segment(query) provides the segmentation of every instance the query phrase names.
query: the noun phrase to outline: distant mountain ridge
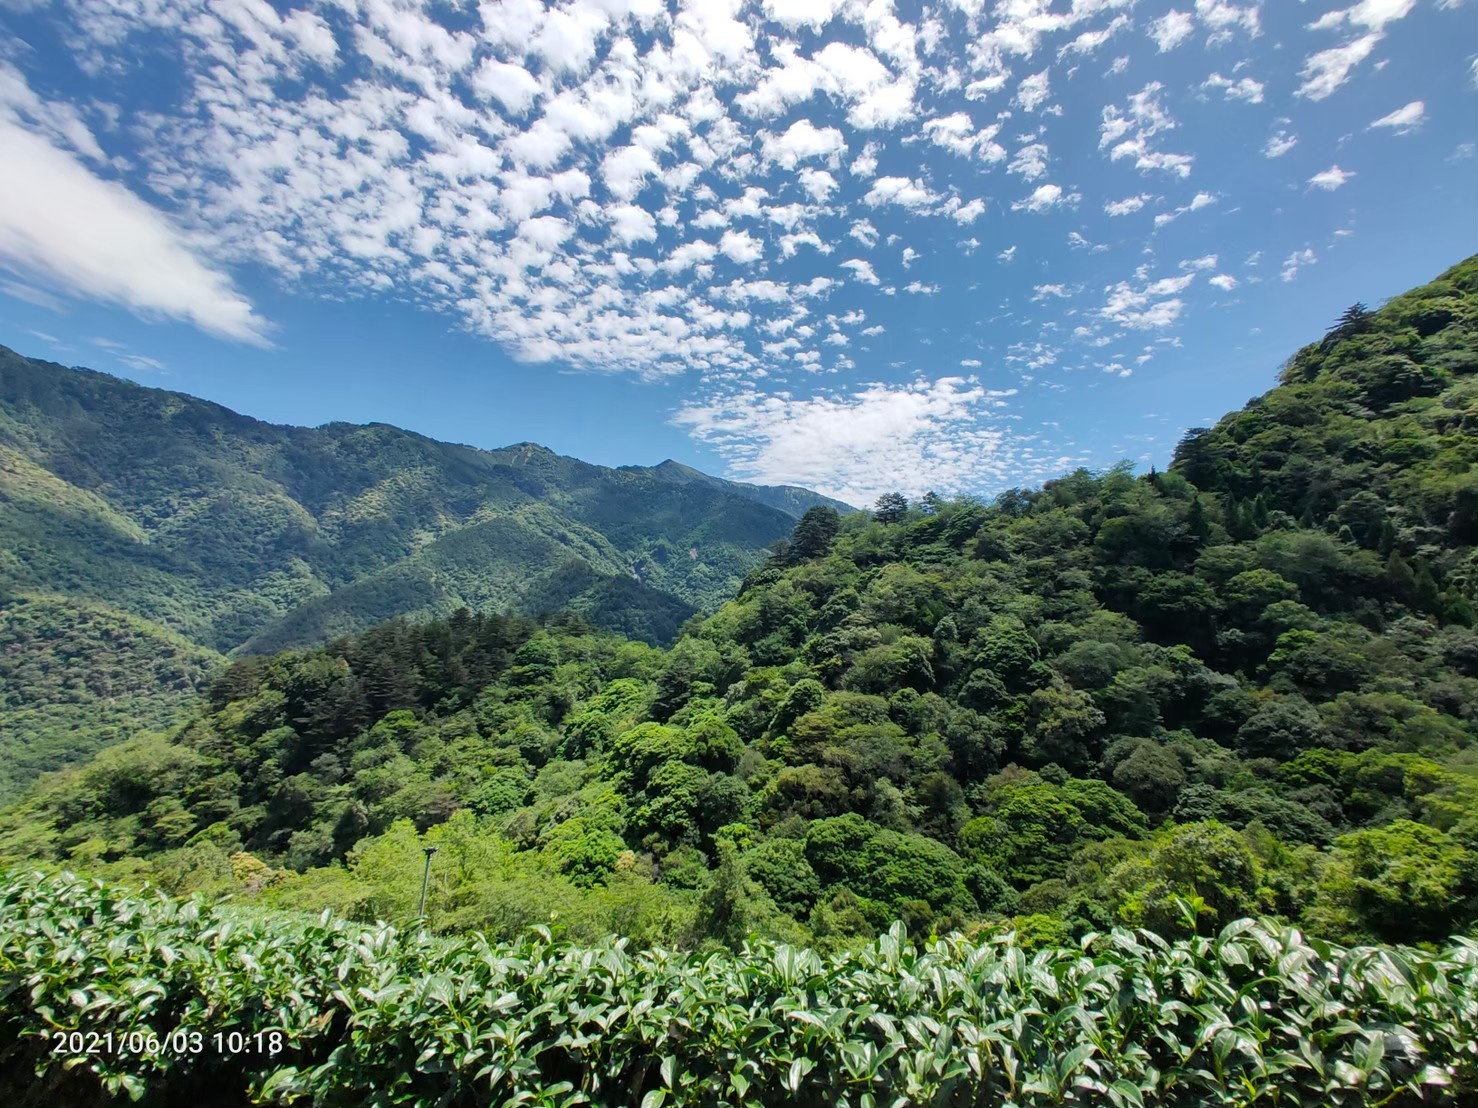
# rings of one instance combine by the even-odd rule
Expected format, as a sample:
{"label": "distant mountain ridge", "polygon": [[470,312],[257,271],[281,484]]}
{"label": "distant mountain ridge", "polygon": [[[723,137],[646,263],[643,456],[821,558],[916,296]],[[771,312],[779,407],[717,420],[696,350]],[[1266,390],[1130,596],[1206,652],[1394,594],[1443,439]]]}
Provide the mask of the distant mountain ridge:
{"label": "distant mountain ridge", "polygon": [[662,642],[693,612],[716,605],[808,506],[837,503],[803,489],[755,487],[710,477],[677,463],[610,469],[562,456],[531,442],[490,450],[441,442],[382,423],[289,427],[257,421],[214,403],[90,371],[29,359],[0,346],[0,542],[0,587],[88,599],[151,620],[216,651],[275,649],[315,642],[402,615],[444,614],[462,605],[536,612],[572,607],[603,627]]}
{"label": "distant mountain ridge", "polygon": [[663,480],[678,484],[697,484],[712,488],[733,490],[752,499],[797,517],[811,507],[819,504],[832,507],[843,513],[856,510],[853,506],[798,486],[766,486],[734,482],[713,476],[668,458],[654,467],[624,466],[619,470],[646,473]]}

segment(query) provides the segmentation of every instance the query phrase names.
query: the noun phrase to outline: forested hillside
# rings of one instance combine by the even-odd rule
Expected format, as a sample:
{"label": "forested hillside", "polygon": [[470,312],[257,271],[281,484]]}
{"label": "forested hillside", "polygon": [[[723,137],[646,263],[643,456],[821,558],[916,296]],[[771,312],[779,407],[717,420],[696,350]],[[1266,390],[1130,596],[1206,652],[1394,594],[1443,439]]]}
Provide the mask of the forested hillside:
{"label": "forested hillside", "polygon": [[365,919],[414,914],[425,845],[436,845],[428,913],[433,927],[511,935],[537,922],[579,939],[617,931],[644,943],[736,943],[752,932],[829,948],[855,944],[901,918],[915,932],[1014,927],[1029,946],[1119,924],[1204,932],[1243,915],[1271,913],[1333,940],[1435,943],[1478,920],[1478,631],[1478,258],[1371,313],[1356,310],[1290,362],[1277,389],[1185,441],[1167,473],[1077,473],[991,502],[887,497],[868,515],[809,509],[784,548],[747,576],[735,597],[664,650],[597,630],[576,616],[544,622],[461,612],[442,622],[390,624],[313,651],[238,659],[214,682],[189,725],[107,750],[91,764],[53,776],[3,818],[3,852],[293,907],[334,906]]}
{"label": "forested hillside", "polygon": [[[712,478],[674,463],[614,470],[586,464],[528,443],[491,452],[436,442],[389,426],[336,424],[316,429],[272,426],[182,394],[149,389],[106,375],[30,360],[0,346],[0,596],[27,596],[30,608],[0,602],[0,665],[39,680],[7,688],[0,730],[0,800],[44,770],[84,758],[126,732],[177,720],[180,685],[169,675],[139,681],[151,657],[194,645],[192,667],[237,649],[257,652],[311,645],[403,615],[447,615],[461,606],[527,612],[578,611],[595,625],[650,642],[668,642],[694,612],[714,609],[806,508],[828,500],[806,490],[749,486]],[[129,661],[112,633],[93,646],[101,618],[140,648]],[[78,672],[54,676],[63,660]]]}
{"label": "forested hillside", "polygon": [[175,723],[192,709],[197,695],[226,660],[144,620],[96,604],[53,597],[0,595],[0,784],[0,803],[11,800],[42,772],[86,759],[108,744]]}

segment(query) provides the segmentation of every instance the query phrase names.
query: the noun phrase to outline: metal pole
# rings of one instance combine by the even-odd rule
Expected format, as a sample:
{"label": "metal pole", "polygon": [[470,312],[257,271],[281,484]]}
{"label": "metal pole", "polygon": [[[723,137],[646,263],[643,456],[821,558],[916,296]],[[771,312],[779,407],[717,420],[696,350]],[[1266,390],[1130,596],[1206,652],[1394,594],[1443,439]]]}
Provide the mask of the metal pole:
{"label": "metal pole", "polygon": [[420,903],[418,911],[418,918],[424,918],[429,882],[429,877],[432,855],[437,852],[439,848],[435,846],[423,847],[425,858],[425,866],[423,876],[423,884],[420,897]]}

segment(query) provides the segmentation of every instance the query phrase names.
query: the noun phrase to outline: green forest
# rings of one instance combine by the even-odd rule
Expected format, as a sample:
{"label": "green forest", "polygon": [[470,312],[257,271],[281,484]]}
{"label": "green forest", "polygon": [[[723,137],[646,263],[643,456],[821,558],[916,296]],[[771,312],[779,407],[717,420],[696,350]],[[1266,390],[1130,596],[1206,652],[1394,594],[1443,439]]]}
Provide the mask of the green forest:
{"label": "green forest", "polygon": [[44,771],[87,759],[103,747],[143,732],[165,728],[190,712],[209,678],[225,664],[225,658],[145,621],[90,602],[47,596],[0,596],[0,752],[0,803],[15,797]]}
{"label": "green forest", "polygon": [[0,804],[17,796],[38,774],[85,758],[123,737],[175,723],[226,655],[313,646],[398,616],[448,616],[461,607],[526,613],[575,612],[599,627],[652,643],[669,644],[690,615],[717,607],[809,506],[838,504],[804,489],[747,485],[713,478],[676,463],[613,469],[583,463],[530,443],[491,451],[438,442],[386,425],[305,428],[270,425],[187,395],[148,388],[105,374],[27,359],[0,346],[0,745]]}
{"label": "green forest", "polygon": [[540,925],[557,940],[594,943],[615,932],[641,948],[738,949],[752,937],[846,957],[901,921],[911,936],[1014,934],[1022,949],[1049,951],[1118,926],[1182,938],[1262,915],[1336,943],[1442,944],[1478,917],[1478,257],[1371,312],[1357,304],[1284,366],[1278,386],[1213,426],[1188,433],[1165,472],[1083,471],[989,501],[889,495],[864,514],[813,504],[713,614],[688,618],[670,647],[611,632],[578,610],[535,619],[490,607],[380,624],[311,649],[239,654],[214,675],[182,724],[107,747],[90,762],[49,775],[0,817],[2,856],[261,907],[407,922],[417,917],[427,849],[434,847],[424,921],[434,934],[476,930],[509,941]]}

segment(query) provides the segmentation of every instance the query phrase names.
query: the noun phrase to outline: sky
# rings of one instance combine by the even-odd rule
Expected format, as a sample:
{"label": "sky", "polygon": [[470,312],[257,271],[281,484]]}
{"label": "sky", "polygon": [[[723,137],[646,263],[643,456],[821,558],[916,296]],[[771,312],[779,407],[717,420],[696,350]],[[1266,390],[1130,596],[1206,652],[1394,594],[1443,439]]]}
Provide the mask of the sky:
{"label": "sky", "polygon": [[652,464],[669,457],[739,480],[804,485],[862,506],[889,490],[987,496],[1087,466],[1166,464],[1179,437],[1273,386],[1280,364],[1356,300],[1373,306],[1478,251],[1478,0],[1139,0],[484,0],[479,4],[381,0],[0,0],[0,342],[28,354],[194,394],[276,423],[383,422],[483,448],[530,440],[599,464]]}

